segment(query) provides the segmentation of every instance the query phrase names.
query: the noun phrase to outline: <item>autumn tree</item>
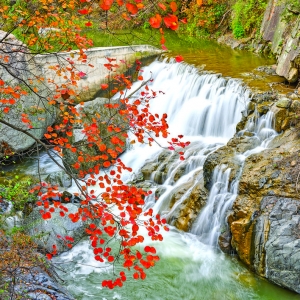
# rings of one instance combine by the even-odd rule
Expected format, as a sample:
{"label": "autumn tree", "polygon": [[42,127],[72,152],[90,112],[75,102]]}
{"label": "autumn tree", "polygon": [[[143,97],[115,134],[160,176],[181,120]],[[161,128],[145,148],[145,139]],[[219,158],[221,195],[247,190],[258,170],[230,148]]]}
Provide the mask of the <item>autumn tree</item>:
{"label": "autumn tree", "polygon": [[[40,197],[36,204],[40,209],[42,219],[50,219],[53,212],[58,210],[61,216],[67,215],[74,223],[80,220],[87,223],[86,232],[94,249],[95,260],[114,264],[119,263],[137,279],[146,279],[145,270],[155,265],[159,258],[154,247],[146,245],[143,252],[133,248],[145,239],[139,232],[139,227],[144,226],[152,240],[162,240],[161,229],[167,230],[166,221],[153,213],[152,209],[143,212],[144,200],[151,192],[126,184],[122,179],[122,173],[132,169],[124,164],[119,156],[125,149],[129,130],[134,137],[128,142],[135,143],[153,144],[158,137],[168,138],[167,114],[160,115],[151,113],[150,103],[157,93],[149,88],[147,79],[139,74],[140,87],[138,91],[132,91],[132,79],[128,76],[118,73],[119,65],[114,58],[108,58],[105,67],[112,72],[113,85],[103,84],[98,89],[109,90],[110,96],[119,93],[117,98],[104,101],[101,109],[106,111],[109,117],[105,119],[103,110],[92,116],[88,116],[79,95],[78,84],[81,78],[85,75],[76,68],[76,63],[89,64],[86,49],[92,46],[92,41],[83,36],[81,26],[89,27],[96,20],[88,17],[94,14],[104,15],[120,13],[120,17],[129,22],[135,22],[150,2],[157,8],[148,19],[150,26],[160,31],[162,48],[165,48],[164,29],[178,30],[179,25],[177,2],[165,2],[109,0],[92,1],[88,0],[50,0],[1,1],[0,9],[0,93],[0,123],[3,131],[11,130],[29,138],[36,151],[37,160],[42,150],[46,152],[53,161],[57,165],[73,179],[78,189],[76,196],[81,200],[77,213],[70,214],[61,201],[50,200],[62,196],[57,187],[41,181],[29,191]],[[56,57],[56,63],[47,66],[55,76],[47,78],[44,73],[35,63],[35,57],[44,56],[46,60],[49,54]],[[126,273],[122,271],[113,278],[103,281],[102,285],[109,288],[122,285],[126,280]],[[2,161],[14,155],[15,149],[9,146],[5,140],[0,141],[0,153]],[[188,143],[182,142],[180,136],[171,139],[169,148],[185,147]],[[113,254],[109,245],[111,238],[119,242],[119,250],[117,254]],[[73,134],[75,128],[80,128],[80,134],[84,136],[83,142],[77,144]],[[53,252],[46,255],[49,259],[58,252],[53,244]],[[67,245],[72,248],[72,239],[66,236]],[[136,71],[140,71],[141,63],[137,60]],[[72,50],[70,56],[66,59],[65,52]],[[182,160],[184,152],[178,150]],[[135,92],[135,99],[131,100],[132,93]],[[177,57],[177,62],[181,61],[182,57]]]}

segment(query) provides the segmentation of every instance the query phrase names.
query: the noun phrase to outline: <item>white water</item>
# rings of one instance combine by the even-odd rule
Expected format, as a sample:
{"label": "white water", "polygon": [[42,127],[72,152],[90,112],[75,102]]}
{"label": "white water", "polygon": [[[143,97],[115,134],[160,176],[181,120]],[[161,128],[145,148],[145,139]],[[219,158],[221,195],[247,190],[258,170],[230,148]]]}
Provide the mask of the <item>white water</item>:
{"label": "white water", "polygon": [[[225,259],[224,254],[215,252],[211,246],[216,246],[218,237],[226,220],[226,215],[237,194],[238,178],[229,184],[230,170],[225,166],[217,166],[214,172],[213,184],[206,207],[202,211],[192,229],[192,234],[181,233],[175,230],[164,234],[164,242],[155,245],[162,260],[157,267],[158,273],[150,273],[146,286],[135,285],[130,281],[130,288],[117,292],[106,292],[100,286],[101,280],[110,276],[110,268],[90,259],[91,253],[88,249],[88,242],[83,242],[67,253],[58,258],[59,264],[69,264],[69,273],[63,276],[81,299],[223,299],[272,299],[262,298],[249,286],[239,283],[239,276],[244,272],[251,276],[234,262]],[[147,199],[147,208],[152,207],[169,218],[174,214],[182,202],[188,197],[200,178],[203,165],[208,155],[227,142],[235,134],[235,127],[241,117],[241,112],[246,109],[250,93],[236,80],[223,78],[217,75],[209,74],[200,75],[196,69],[189,65],[157,61],[144,69],[143,76],[146,80],[151,76],[156,79],[149,87],[155,91],[164,91],[151,104],[152,113],[167,113],[171,134],[175,136],[183,134],[185,140],[192,142],[185,153],[186,161],[175,159],[172,163],[162,185],[166,190],[156,202],[154,196]],[[268,141],[275,133],[271,128],[272,115],[268,114],[262,118],[254,119],[247,124],[247,131],[253,132],[259,141],[259,146],[237,157],[241,163],[241,170],[246,157],[266,147]],[[139,145],[128,151],[122,157],[123,162],[133,168],[133,172],[137,173],[147,159],[156,160],[162,149],[156,146]],[[188,181],[193,181],[191,185],[170,210],[169,206],[172,195],[180,190]],[[179,167],[184,169],[183,176],[175,182],[174,177]],[[160,143],[166,145],[165,141],[160,139]],[[152,243],[148,238],[145,243]],[[127,174],[127,180],[132,174]]]}

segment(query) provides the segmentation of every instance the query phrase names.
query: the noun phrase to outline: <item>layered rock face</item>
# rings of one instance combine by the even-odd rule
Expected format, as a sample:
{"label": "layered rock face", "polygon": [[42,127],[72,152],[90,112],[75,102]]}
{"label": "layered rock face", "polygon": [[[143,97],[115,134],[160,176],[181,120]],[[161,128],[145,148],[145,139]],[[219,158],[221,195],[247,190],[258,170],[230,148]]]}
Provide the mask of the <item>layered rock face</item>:
{"label": "layered rock face", "polygon": [[[191,227],[199,212],[206,202],[208,195],[208,191],[204,186],[203,173],[202,169],[196,172],[186,181],[178,182],[180,178],[186,174],[187,165],[182,165],[181,167],[177,167],[179,157],[177,153],[173,153],[168,150],[164,150],[152,160],[149,160],[142,168],[140,172],[133,181],[133,184],[143,188],[156,188],[155,196],[156,200],[165,192],[167,187],[164,184],[168,178],[171,179],[176,187],[171,193],[166,193],[167,197],[160,208],[160,213],[164,214],[167,218],[168,223],[184,231],[188,231]],[[193,149],[193,151],[197,151],[197,146],[192,145],[184,150],[186,151]]]}
{"label": "layered rock face", "polygon": [[299,34],[300,30],[300,16],[299,5],[296,5],[289,1],[270,0],[264,15],[264,18],[261,29],[262,39],[270,43],[271,50],[276,56],[278,60],[278,64],[276,69],[276,73],[281,76],[284,76],[289,82],[293,83],[297,82],[300,75],[299,73],[300,59],[300,38]]}
{"label": "layered rock face", "polygon": [[300,274],[299,263],[295,259],[299,253],[299,245],[300,241],[298,231],[300,212],[300,199],[298,191],[298,183],[300,168],[300,142],[298,130],[291,128],[275,138],[267,150],[260,153],[249,156],[246,160],[239,186],[239,194],[234,204],[232,214],[229,219],[232,236],[231,244],[243,262],[259,274],[278,284],[300,292],[298,279]]}
{"label": "layered rock face", "polygon": [[297,0],[269,0],[266,8],[260,30],[259,38],[255,36],[255,31],[248,37],[240,39],[235,39],[232,33],[221,35],[218,39],[219,43],[228,45],[233,49],[249,49],[258,53],[263,53],[267,55],[271,53],[276,57],[277,63],[274,69],[277,75],[282,76],[290,83],[297,83],[300,78],[299,65],[300,67],[300,38],[299,34],[300,30],[300,3],[297,4]]}

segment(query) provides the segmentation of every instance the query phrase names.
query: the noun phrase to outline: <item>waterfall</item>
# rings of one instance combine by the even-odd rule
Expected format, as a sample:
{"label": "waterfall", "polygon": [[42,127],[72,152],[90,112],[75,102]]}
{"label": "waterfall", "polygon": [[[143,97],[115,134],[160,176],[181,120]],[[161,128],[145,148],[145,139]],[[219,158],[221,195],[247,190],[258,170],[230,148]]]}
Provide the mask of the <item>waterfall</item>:
{"label": "waterfall", "polygon": [[[195,67],[182,63],[168,62],[164,60],[155,62],[143,70],[143,79],[156,78],[149,86],[153,91],[163,91],[151,103],[151,112],[160,114],[167,113],[171,136],[183,134],[185,140],[191,141],[191,145],[185,150],[185,162],[171,156],[167,175],[162,178],[162,187],[165,191],[156,202],[154,195],[147,199],[147,208],[151,207],[169,220],[183,201],[188,198],[191,192],[201,178],[203,165],[208,155],[225,144],[234,135],[236,125],[241,118],[241,112],[246,109],[250,98],[248,90],[238,80],[222,78],[219,74],[200,73]],[[136,173],[144,164],[146,160],[157,161],[162,149],[158,147],[148,147],[140,145],[135,147],[123,155],[122,159],[126,164],[131,165]],[[168,208],[174,194],[183,189],[191,180],[192,183],[182,196],[175,204],[169,212]],[[161,165],[151,176],[152,181],[160,171]],[[174,179],[179,169],[182,173],[178,180]],[[159,140],[160,144],[167,146],[165,140]]]}
{"label": "waterfall", "polygon": [[[93,253],[88,241],[83,241],[68,252],[54,259],[58,264],[63,266],[66,272],[61,274],[71,291],[80,299],[147,299],[151,300],[164,299],[288,299],[285,294],[274,287],[270,287],[266,281],[261,281],[233,259],[229,259],[224,254],[213,250],[217,245],[219,235],[226,226],[226,218],[238,192],[238,185],[245,159],[253,153],[261,151],[276,134],[272,127],[272,113],[260,117],[255,111],[253,118],[248,121],[245,130],[240,132],[237,136],[249,133],[254,146],[243,153],[237,154],[235,158],[240,168],[232,179],[233,169],[225,165],[219,165],[213,170],[212,184],[206,204],[194,223],[190,233],[181,232],[172,226],[168,232],[162,232],[164,238],[163,242],[155,242],[140,228],[145,239],[144,244],[136,247],[142,251],[143,245],[153,245],[161,259],[155,268],[147,270],[149,275],[145,284],[136,284],[131,275],[127,275],[127,281],[122,290],[110,291],[101,287],[101,281],[110,277],[113,271],[104,264],[91,260]],[[157,166],[149,179],[153,193],[146,200],[145,209],[152,207],[155,212],[159,212],[173,224],[172,218],[203,179],[203,166],[208,156],[226,144],[235,133],[235,128],[241,117],[241,112],[245,110],[250,99],[249,92],[238,80],[223,78],[218,75],[199,72],[195,67],[182,63],[164,61],[157,61],[144,68],[142,74],[145,80],[154,77],[154,81],[149,83],[149,89],[158,92],[158,97],[151,101],[151,113],[167,113],[172,137],[176,137],[180,134],[185,134],[184,140],[192,142],[185,150],[185,161],[180,161],[176,153],[164,150],[155,144],[151,147],[136,144],[122,155],[122,161],[133,169],[133,174],[138,175],[140,169],[148,162]],[[159,192],[158,200],[155,193],[158,186],[155,182],[160,175]],[[132,173],[123,174],[123,180],[131,181]],[[163,155],[167,163],[167,167],[159,162]],[[164,140],[158,139],[161,145],[169,146]],[[169,206],[175,196],[176,202]],[[133,91],[140,85],[136,82]],[[119,245],[111,245],[117,249]]]}
{"label": "waterfall", "polygon": [[208,245],[217,246],[217,242],[222,226],[226,226],[225,219],[225,215],[228,210],[232,205],[237,193],[237,184],[230,185],[229,181],[231,169],[226,167],[225,165],[221,165],[216,167],[213,173],[213,185],[211,189],[207,204],[202,210],[200,215],[192,228],[191,232],[197,235],[202,242]]}
{"label": "waterfall", "polygon": [[224,78],[219,75],[213,74],[202,74],[195,68],[187,64],[169,63],[166,60],[153,62],[149,67],[144,69],[143,76],[145,79],[153,77],[155,79],[151,85],[151,89],[155,91],[161,91],[165,94],[160,93],[157,98],[152,101],[151,106],[151,111],[162,114],[167,112],[171,133],[178,133],[187,136],[193,136],[214,137],[228,139],[234,135],[236,123],[241,119],[241,111],[246,109],[247,104],[249,100],[249,91],[237,80]]}

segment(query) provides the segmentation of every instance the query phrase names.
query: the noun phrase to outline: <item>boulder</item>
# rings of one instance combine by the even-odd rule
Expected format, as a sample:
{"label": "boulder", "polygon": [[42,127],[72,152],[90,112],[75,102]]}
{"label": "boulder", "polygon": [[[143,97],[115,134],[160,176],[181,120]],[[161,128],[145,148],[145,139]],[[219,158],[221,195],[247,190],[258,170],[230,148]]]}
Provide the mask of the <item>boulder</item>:
{"label": "boulder", "polygon": [[282,130],[281,128],[284,121],[288,115],[288,110],[284,108],[280,108],[276,106],[273,106],[271,109],[271,110],[274,114],[275,124],[274,128],[277,132],[281,132]]}
{"label": "boulder", "polygon": [[300,203],[299,199],[286,198],[274,196],[270,196],[268,197],[264,197],[261,203],[261,209],[263,212],[263,216],[267,218],[269,222],[268,227],[268,239],[261,246],[260,252],[265,251],[265,276],[273,282],[283,287],[291,289],[300,294],[299,278],[300,276],[300,237],[299,233],[300,227]]}
{"label": "boulder", "polygon": [[[217,150],[210,154],[205,161],[203,168],[204,185],[207,190],[211,189],[213,183],[212,181],[214,169],[219,165],[225,165],[231,169],[230,176],[230,182],[232,182],[236,177],[238,171],[239,171],[241,164],[240,160],[236,156],[236,151],[232,146],[237,139],[244,139],[244,137],[240,138],[234,138],[226,145],[217,149]],[[251,147],[249,143],[250,149]]]}
{"label": "boulder", "polygon": [[296,130],[288,129],[273,140],[267,149],[259,153],[251,155],[246,159],[239,185],[239,194],[234,203],[232,213],[228,219],[232,236],[231,244],[241,260],[250,268],[258,274],[282,286],[299,292],[299,285],[298,281],[300,270],[298,248],[300,244],[300,238],[298,234],[300,217],[300,199],[297,192],[298,186],[297,179],[300,171],[299,164],[299,158],[300,140]]}
{"label": "boulder", "polygon": [[72,186],[72,179],[69,175],[62,171],[56,171],[58,172],[53,172],[47,175],[44,181],[52,185],[53,186],[57,186],[65,188],[68,188]]}
{"label": "boulder", "polygon": [[299,73],[298,69],[294,67],[292,67],[289,71],[287,78],[287,79],[290,83],[294,83],[298,81]]}
{"label": "boulder", "polygon": [[[10,111],[2,116],[3,120],[18,128],[24,130],[28,130],[28,126],[22,122],[21,117],[22,113],[28,113],[30,119],[34,125],[34,128],[30,130],[30,134],[39,139],[43,137],[47,127],[55,122],[56,114],[55,109],[49,105],[46,96],[49,97],[49,90],[43,86],[35,82],[30,71],[27,63],[30,58],[30,54],[24,54],[29,52],[26,46],[13,35],[0,30],[0,56],[6,55],[10,57],[4,68],[0,66],[0,78],[6,82],[9,82],[11,87],[19,86],[23,89],[27,91],[27,95],[21,95],[19,99],[16,99],[16,104],[10,106]],[[35,140],[27,135],[4,124],[0,124],[0,158],[4,156],[10,156],[27,150],[35,144]],[[27,82],[32,79],[39,91],[39,96],[28,89],[24,82]],[[7,105],[1,104],[0,103],[0,111]]]}
{"label": "boulder", "polygon": [[299,115],[300,109],[300,101],[298,100],[294,100],[292,103],[290,108],[291,112],[298,113]]}
{"label": "boulder", "polygon": [[232,254],[234,251],[231,245],[231,232],[229,230],[225,230],[227,231],[222,232],[219,237],[218,242],[218,244],[220,248],[223,252],[228,254]]}
{"label": "boulder", "polygon": [[68,216],[71,213],[75,214],[78,210],[78,206],[74,204],[69,203],[64,205],[68,210],[64,217],[61,216],[58,209],[53,213],[51,219],[46,220],[42,219],[40,212],[40,208],[36,207],[29,216],[25,218],[23,222],[23,226],[27,234],[33,237],[34,242],[42,248],[48,252],[53,252],[53,245],[57,245],[57,252],[60,253],[69,250],[67,243],[64,237],[68,236],[74,239],[75,243],[79,241],[84,235],[84,223],[80,220],[74,224]]}
{"label": "boulder", "polygon": [[170,203],[170,212],[168,219],[168,223],[183,231],[189,231],[191,228],[193,223],[197,217],[201,209],[205,204],[207,200],[209,194],[206,188],[204,187],[203,174],[202,169],[199,173],[195,174],[194,179],[189,182],[185,184],[180,186],[172,195]]}
{"label": "boulder", "polygon": [[286,97],[282,97],[276,102],[276,106],[280,108],[283,108],[288,109],[290,106],[292,102],[291,99],[290,99]]}

